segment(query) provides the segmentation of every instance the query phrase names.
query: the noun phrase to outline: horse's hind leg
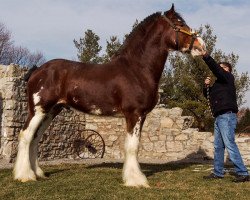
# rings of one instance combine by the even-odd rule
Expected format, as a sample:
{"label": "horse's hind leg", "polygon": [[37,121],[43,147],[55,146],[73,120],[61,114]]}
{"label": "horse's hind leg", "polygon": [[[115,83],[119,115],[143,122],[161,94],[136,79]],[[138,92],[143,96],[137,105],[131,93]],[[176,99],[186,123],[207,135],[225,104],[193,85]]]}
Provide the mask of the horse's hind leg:
{"label": "horse's hind leg", "polygon": [[25,182],[31,180],[36,180],[36,176],[34,172],[31,167],[29,152],[31,142],[37,130],[44,119],[46,115],[44,111],[41,106],[35,106],[34,109],[34,113],[32,112],[29,113],[29,116],[24,129],[21,131],[19,137],[18,152],[16,160],[14,167],[14,172],[13,170],[15,180],[20,180],[21,182]]}
{"label": "horse's hind leg", "polygon": [[38,129],[34,136],[34,138],[31,143],[30,148],[30,157],[31,167],[32,169],[35,173],[36,177],[45,178],[44,172],[42,170],[39,166],[38,159],[38,144],[42,136],[45,131],[49,126],[53,119],[61,112],[62,108],[60,105],[58,105],[53,108],[52,108],[50,112],[46,114],[46,116],[41,124]]}
{"label": "horse's hind leg", "polygon": [[123,179],[125,186],[133,186],[138,187],[142,186],[145,187],[149,187],[148,182],[146,177],[141,171],[138,161],[138,150],[140,137],[141,133],[141,129],[145,118],[133,116],[129,117],[126,117],[127,127],[128,131],[125,143],[125,160],[123,168]]}

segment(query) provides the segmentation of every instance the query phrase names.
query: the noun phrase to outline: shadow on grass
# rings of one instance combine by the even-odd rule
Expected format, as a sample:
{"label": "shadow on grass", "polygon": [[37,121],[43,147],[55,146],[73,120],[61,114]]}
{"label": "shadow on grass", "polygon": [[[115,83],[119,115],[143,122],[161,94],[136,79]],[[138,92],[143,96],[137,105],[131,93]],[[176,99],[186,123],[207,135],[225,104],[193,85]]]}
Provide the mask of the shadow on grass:
{"label": "shadow on grass", "polygon": [[69,171],[71,169],[55,169],[51,170],[47,172],[45,172],[45,177],[49,177],[55,174],[59,174],[65,172],[65,171]]}
{"label": "shadow on grass", "polygon": [[[191,167],[191,166],[199,164],[211,164],[212,159],[207,156],[204,150],[200,149],[199,148],[198,152],[193,153],[188,155],[184,158],[180,160],[163,163],[161,159],[161,163],[141,163],[140,166],[142,170],[145,174],[147,176],[151,176],[157,173],[165,171],[176,171]],[[120,162],[116,162],[118,163],[102,163],[88,166],[85,168],[91,168],[89,169],[96,168],[111,168],[122,169],[124,163]],[[196,157],[197,157],[198,154],[199,156],[195,159],[190,159]]]}
{"label": "shadow on grass", "polygon": [[[178,161],[176,162],[172,162],[157,164],[145,163],[141,163],[140,166],[142,170],[146,176],[151,176],[157,173],[165,171],[176,171],[191,167],[191,166],[199,164],[198,162],[190,162],[188,163],[183,161]],[[111,168],[122,169],[123,165],[123,163],[103,163],[101,164],[92,165],[85,168],[89,168],[92,169],[95,168]],[[199,163],[203,163],[204,165],[204,161]]]}

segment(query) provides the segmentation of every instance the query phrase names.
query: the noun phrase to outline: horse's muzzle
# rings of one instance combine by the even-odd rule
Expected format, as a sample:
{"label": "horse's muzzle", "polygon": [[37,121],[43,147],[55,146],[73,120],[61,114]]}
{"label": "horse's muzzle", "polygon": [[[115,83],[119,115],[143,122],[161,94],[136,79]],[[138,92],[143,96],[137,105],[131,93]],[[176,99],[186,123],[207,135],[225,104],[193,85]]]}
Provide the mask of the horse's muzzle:
{"label": "horse's muzzle", "polygon": [[195,41],[194,42],[193,46],[191,50],[191,55],[194,56],[198,56],[203,55],[206,50],[206,45],[202,38],[201,37],[197,37]]}

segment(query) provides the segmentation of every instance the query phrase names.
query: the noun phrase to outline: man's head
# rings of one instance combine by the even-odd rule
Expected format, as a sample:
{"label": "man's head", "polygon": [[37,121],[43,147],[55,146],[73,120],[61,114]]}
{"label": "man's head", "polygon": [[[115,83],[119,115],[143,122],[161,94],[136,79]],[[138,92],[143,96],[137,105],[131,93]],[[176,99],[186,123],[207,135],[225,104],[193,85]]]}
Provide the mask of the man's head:
{"label": "man's head", "polygon": [[226,62],[221,62],[219,63],[220,67],[222,67],[225,71],[229,72],[232,72],[232,67],[230,63]]}

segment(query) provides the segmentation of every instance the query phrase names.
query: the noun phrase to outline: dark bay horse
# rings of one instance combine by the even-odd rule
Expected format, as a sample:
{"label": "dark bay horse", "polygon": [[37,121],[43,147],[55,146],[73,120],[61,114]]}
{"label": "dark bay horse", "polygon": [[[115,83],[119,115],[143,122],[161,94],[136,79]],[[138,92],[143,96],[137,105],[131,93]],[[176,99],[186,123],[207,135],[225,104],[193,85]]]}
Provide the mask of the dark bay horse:
{"label": "dark bay horse", "polygon": [[59,114],[63,107],[71,107],[83,112],[91,114],[109,116],[121,115],[125,117],[127,126],[127,134],[125,144],[125,160],[123,170],[123,179],[126,186],[141,186],[148,187],[147,179],[140,169],[137,156],[141,130],[147,114],[153,109],[157,102],[158,98],[158,88],[159,82],[169,51],[174,50],[184,52],[189,52],[194,56],[200,55],[201,51],[205,50],[205,45],[202,39],[192,31],[179,14],[175,12],[173,5],[172,8],[164,13],[156,13],[149,16],[142,21],[132,32],[128,37],[117,55],[116,54],[108,64],[90,64],[60,59],[52,60],[47,62],[32,73],[28,81],[27,91],[28,95],[29,115],[24,127],[19,136],[19,140],[18,153],[14,168],[14,179],[24,182],[34,180],[39,177],[44,177],[44,174],[38,164],[37,153],[37,147],[43,133],[55,116]]}

